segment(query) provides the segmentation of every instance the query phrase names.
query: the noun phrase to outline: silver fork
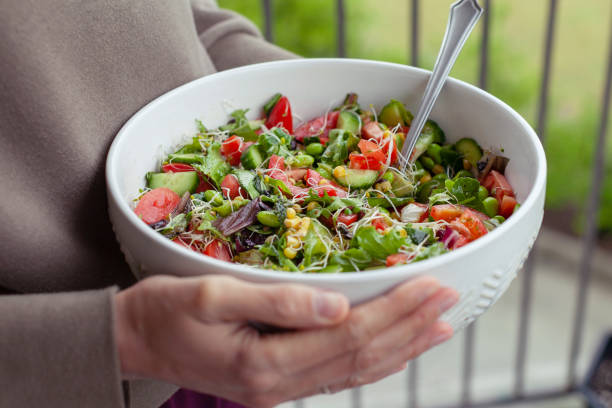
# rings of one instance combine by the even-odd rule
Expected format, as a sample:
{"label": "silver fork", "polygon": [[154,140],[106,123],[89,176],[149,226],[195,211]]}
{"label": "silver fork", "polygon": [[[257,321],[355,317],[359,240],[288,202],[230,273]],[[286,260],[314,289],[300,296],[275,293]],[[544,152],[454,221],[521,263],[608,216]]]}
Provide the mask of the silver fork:
{"label": "silver fork", "polygon": [[413,119],[401,152],[401,171],[405,171],[418,138],[424,126],[438,96],[464,44],[482,13],[482,9],[476,0],[459,0],[451,6],[445,34],[433,71],[430,77],[415,117]]}

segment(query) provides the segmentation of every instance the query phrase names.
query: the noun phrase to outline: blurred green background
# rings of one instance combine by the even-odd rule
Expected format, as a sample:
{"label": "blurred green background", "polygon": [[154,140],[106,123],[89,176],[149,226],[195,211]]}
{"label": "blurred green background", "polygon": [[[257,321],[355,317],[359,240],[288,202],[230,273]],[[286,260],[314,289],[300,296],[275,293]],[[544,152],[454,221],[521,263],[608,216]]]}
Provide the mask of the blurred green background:
{"label": "blurred green background", "polygon": [[[591,0],[587,2],[560,0],[558,6],[545,146],[549,163],[547,203],[549,218],[565,231],[581,232],[584,210],[591,185],[592,160],[599,122],[608,51],[609,28],[611,23],[612,3],[608,0]],[[507,103],[521,114],[535,127],[543,56],[545,27],[549,2],[542,0],[492,0],[488,91]],[[410,46],[410,2],[406,0],[346,0],[346,57],[382,60],[409,64]],[[273,36],[278,45],[306,57],[331,57],[336,55],[336,2],[331,0],[275,0],[273,4],[274,27]],[[420,20],[419,66],[432,69],[444,32],[451,0],[427,0],[420,2]],[[476,85],[478,80],[481,23],[479,22],[450,75]],[[607,140],[605,177],[599,221],[601,235],[612,237],[612,143],[608,131]],[[252,20],[263,30],[263,8],[260,0],[218,0],[219,6],[235,10]]]}

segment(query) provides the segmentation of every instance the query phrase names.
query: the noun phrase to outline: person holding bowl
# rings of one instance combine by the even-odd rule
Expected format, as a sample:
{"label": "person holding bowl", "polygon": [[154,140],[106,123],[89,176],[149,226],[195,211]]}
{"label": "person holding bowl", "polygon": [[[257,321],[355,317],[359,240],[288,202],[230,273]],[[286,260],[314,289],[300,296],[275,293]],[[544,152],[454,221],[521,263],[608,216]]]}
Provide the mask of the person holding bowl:
{"label": "person holding bowl", "polygon": [[[248,283],[222,275],[191,278],[160,276],[136,282],[122,256],[108,220],[104,187],[104,157],[116,132],[133,113],[160,94],[199,77],[237,66],[277,59],[295,58],[292,54],[265,42],[252,24],[237,15],[217,8],[212,0],[127,2],[119,1],[39,2],[4,0],[0,17],[0,88],[3,96],[0,111],[2,190],[2,235],[0,279],[0,381],[3,385],[0,406],[43,407],[156,407],[163,403],[180,387],[214,395],[249,406],[264,407],[322,392],[332,392],[372,382],[404,368],[405,362],[451,337],[452,329],[437,318],[457,301],[457,293],[431,278],[417,278],[366,304],[351,308],[344,296],[298,285]],[[222,403],[195,392],[182,391],[165,404],[172,407]],[[264,336],[250,325],[252,320],[293,330]]]}

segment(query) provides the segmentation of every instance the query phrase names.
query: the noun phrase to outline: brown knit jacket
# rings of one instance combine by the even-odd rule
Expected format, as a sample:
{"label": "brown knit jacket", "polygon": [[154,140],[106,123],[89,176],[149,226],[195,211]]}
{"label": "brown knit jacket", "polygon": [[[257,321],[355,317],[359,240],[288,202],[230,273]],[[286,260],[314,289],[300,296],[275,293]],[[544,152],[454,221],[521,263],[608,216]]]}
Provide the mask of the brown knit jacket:
{"label": "brown knit jacket", "polygon": [[[217,8],[212,0],[0,0],[0,196],[0,294],[0,320],[0,407],[91,408],[124,407],[119,365],[113,338],[113,293],[134,281],[120,253],[107,216],[104,177],[105,155],[118,129],[139,108],[166,91],[204,75],[245,64],[292,57],[292,55],[263,41],[255,27],[243,18]],[[136,380],[129,385],[130,407],[157,407],[176,389],[172,385]]]}

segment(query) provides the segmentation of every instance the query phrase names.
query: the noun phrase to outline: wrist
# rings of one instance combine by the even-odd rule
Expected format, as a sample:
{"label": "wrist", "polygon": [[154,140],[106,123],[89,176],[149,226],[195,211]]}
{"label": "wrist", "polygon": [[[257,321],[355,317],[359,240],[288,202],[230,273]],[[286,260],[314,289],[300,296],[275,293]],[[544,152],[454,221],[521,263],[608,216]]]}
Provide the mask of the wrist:
{"label": "wrist", "polygon": [[138,331],[135,324],[136,320],[133,315],[134,313],[133,307],[129,305],[130,301],[129,297],[130,288],[115,295],[114,299],[115,307],[114,330],[114,335],[117,352],[119,358],[121,374],[124,379],[132,379],[145,376],[142,355],[144,349],[140,344]]}

